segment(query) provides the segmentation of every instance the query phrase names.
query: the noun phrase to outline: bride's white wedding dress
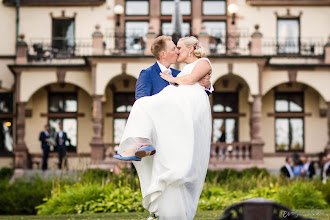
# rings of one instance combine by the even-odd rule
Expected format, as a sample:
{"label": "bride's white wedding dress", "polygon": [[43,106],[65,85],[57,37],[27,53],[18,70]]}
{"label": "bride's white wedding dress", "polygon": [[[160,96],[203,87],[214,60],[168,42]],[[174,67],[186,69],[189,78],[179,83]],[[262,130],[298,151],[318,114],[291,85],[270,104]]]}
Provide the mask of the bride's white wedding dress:
{"label": "bride's white wedding dress", "polygon": [[[159,93],[155,95],[138,99],[134,104],[127,122],[119,148],[118,153],[143,145],[151,145],[156,148],[156,153],[152,156],[144,157],[141,161],[133,162],[137,170],[140,181],[143,200],[143,206],[150,212],[154,212],[158,213],[161,220],[165,219],[178,220],[193,219],[195,215],[199,199],[204,183],[209,161],[211,138],[211,115],[209,99],[204,88],[197,83],[193,85],[181,85],[177,87],[171,85],[166,87]],[[201,58],[192,63],[186,65],[178,76],[190,74],[198,61],[203,60],[210,61],[206,58]]]}

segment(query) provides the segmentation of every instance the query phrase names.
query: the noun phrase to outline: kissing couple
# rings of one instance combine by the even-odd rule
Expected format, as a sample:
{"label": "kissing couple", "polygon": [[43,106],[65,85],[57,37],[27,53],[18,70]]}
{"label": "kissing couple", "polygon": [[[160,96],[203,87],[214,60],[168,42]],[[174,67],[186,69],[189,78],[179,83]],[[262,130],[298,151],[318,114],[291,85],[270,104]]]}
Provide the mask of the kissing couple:
{"label": "kissing couple", "polygon": [[[141,72],[136,84],[136,100],[131,110],[119,147],[118,153],[115,158],[121,160],[132,161],[138,173],[143,199],[141,204],[151,213],[149,219],[174,220],[192,220],[195,216],[200,195],[202,191],[209,162],[211,139],[211,109],[208,95],[212,92],[213,88],[210,82],[212,67],[203,47],[197,38],[191,36],[179,39],[176,47],[170,36],[161,36],[156,38],[151,47],[151,52],[157,60],[155,64]],[[170,65],[177,62],[187,64],[181,71],[170,68]]]}

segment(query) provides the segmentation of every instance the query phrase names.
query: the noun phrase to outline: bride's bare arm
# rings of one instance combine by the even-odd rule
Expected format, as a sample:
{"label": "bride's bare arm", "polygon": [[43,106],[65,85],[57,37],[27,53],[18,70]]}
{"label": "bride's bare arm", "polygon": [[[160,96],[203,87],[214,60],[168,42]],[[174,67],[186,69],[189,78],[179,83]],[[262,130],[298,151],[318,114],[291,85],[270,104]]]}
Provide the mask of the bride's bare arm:
{"label": "bride's bare arm", "polygon": [[198,61],[191,73],[183,76],[178,77],[174,77],[170,76],[169,75],[164,73],[160,73],[160,76],[165,80],[171,83],[175,83],[183,85],[191,85],[196,83],[206,75],[211,73],[211,67],[208,61],[204,60],[200,60],[202,61]]}

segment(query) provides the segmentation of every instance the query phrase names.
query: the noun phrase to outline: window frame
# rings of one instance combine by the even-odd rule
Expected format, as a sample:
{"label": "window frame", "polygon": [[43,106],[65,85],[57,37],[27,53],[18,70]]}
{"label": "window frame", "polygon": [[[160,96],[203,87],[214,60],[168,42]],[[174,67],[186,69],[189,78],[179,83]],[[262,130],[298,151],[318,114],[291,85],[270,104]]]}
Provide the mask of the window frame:
{"label": "window frame", "polygon": [[[201,11],[202,16],[206,16],[204,17],[211,16],[227,16],[227,0],[202,0]],[[225,13],[223,14],[204,14],[204,2],[208,2],[206,1],[213,2],[224,2],[225,4]]]}
{"label": "window frame", "polygon": [[[78,131],[79,126],[78,113],[79,107],[78,96],[78,92],[76,91],[74,92],[48,92],[48,97],[47,110],[48,112],[47,117],[47,121],[49,125],[50,120],[55,120],[57,119],[62,120],[62,124],[64,119],[75,119],[76,121],[76,137],[77,143],[76,141],[75,151],[69,151],[67,152],[73,153],[77,153],[78,151],[78,144],[79,140]],[[51,96],[54,95],[61,95],[62,98],[64,97],[64,98],[69,95],[74,95],[75,97],[77,107],[77,111],[75,112],[63,112],[65,111],[54,112],[50,111],[50,104]],[[55,146],[53,151],[50,152],[56,152],[55,148]],[[62,102],[63,101],[67,100],[66,99],[62,99]]]}
{"label": "window frame", "polygon": [[[159,13],[160,17],[171,16],[173,15],[171,14],[162,14],[162,2],[173,2],[174,4],[174,0],[160,0]],[[183,19],[186,16],[192,16],[193,2],[193,0],[182,0],[179,2],[190,2],[190,14],[182,14]]]}
{"label": "window frame", "polygon": [[[143,37],[145,37],[147,32],[148,32],[149,24],[150,26],[150,21],[148,20],[125,20],[124,25],[125,41],[125,48],[124,50],[126,54],[139,54],[144,53],[144,50],[141,46],[141,50],[140,52],[136,52],[132,53],[133,52],[127,52],[127,42],[126,42],[128,37],[127,34],[127,29],[126,31],[127,23],[139,23],[139,22],[143,23],[147,23],[148,25],[148,26],[147,30],[145,34],[139,37],[145,38]],[[146,41],[143,42],[146,44]]]}
{"label": "window frame", "polygon": [[[72,54],[67,54],[70,55],[75,55],[76,39],[76,21],[75,17],[53,17],[52,20],[52,29],[51,44],[52,51],[53,49],[57,49],[60,50],[57,53],[61,54],[60,51],[61,49],[63,52],[63,50],[68,53],[69,52],[68,48],[69,49],[68,45],[66,45],[64,46],[66,47],[60,49],[54,46],[57,45],[53,42],[55,42],[57,37],[53,35],[55,34],[55,28],[54,21],[65,20],[72,20],[73,22],[73,43],[72,50],[73,48]],[[63,41],[65,39],[61,40]],[[61,37],[63,38],[65,37]],[[55,41],[54,39],[55,37]],[[61,46],[63,47],[63,45]]]}
{"label": "window frame", "polygon": [[[78,93],[76,92],[49,92],[48,95],[48,114],[72,114],[70,115],[77,113],[78,113]],[[50,106],[51,102],[50,102],[52,94],[53,95],[59,95],[61,96],[63,102],[66,100],[65,98],[70,95],[73,95],[75,98],[77,105],[77,111],[73,112],[60,111],[56,112],[50,111]]]}
{"label": "window frame", "polygon": [[[295,54],[301,54],[301,26],[300,17],[277,17],[276,26],[276,42],[277,48],[276,46],[276,51],[278,55]],[[292,20],[290,21],[295,20],[298,22],[298,35],[299,33],[298,39],[298,43],[297,48],[298,46],[298,52],[279,52],[279,43],[280,45],[279,38],[279,21],[283,20],[281,21],[288,20],[286,21]]]}
{"label": "window frame", "polygon": [[[165,20],[161,20],[160,27],[160,35],[164,35],[163,32],[163,23],[171,23],[171,21]],[[189,31],[188,35],[192,35],[191,21],[190,19],[186,20],[183,19],[183,23],[188,23],[189,25]],[[171,36],[174,34],[170,35]]]}
{"label": "window frame", "polygon": [[[233,142],[231,143],[239,142],[239,96],[239,92],[218,92],[214,91],[212,94],[212,115],[213,113],[212,122],[212,130],[214,127],[214,119],[222,119],[226,126],[226,120],[230,119],[234,119],[235,123],[235,129],[234,127],[235,132],[233,136],[234,138]],[[214,105],[216,104],[215,100],[217,95],[220,97],[224,97],[227,95],[229,95],[236,96],[237,102],[237,104],[235,103],[237,107],[238,108],[234,111],[228,112],[224,107],[224,111],[220,112],[215,112],[214,109]],[[214,131],[212,131],[212,141],[214,137]],[[228,97],[227,101],[229,99]]]}
{"label": "window frame", "polygon": [[[150,1],[148,0],[125,0],[124,5],[125,11],[124,16],[127,17],[135,17],[150,16]],[[134,2],[132,1],[139,2],[148,2],[148,14],[127,14],[127,2],[131,2],[129,1]]]}
{"label": "window frame", "polygon": [[113,94],[113,131],[112,133],[113,137],[113,141],[115,144],[119,144],[120,143],[115,143],[115,130],[116,132],[115,125],[115,120],[118,119],[125,119],[125,123],[126,125],[130,112],[117,112],[116,109],[115,96],[119,94],[126,94],[132,96],[134,101],[133,100],[132,106],[133,106],[135,99],[135,92],[118,92],[114,91]]}
{"label": "window frame", "polygon": [[[301,113],[305,114],[305,99],[304,101],[305,96],[304,92],[284,92],[276,91],[274,95],[274,112],[277,113],[283,114],[283,116],[279,115],[275,116],[274,119],[274,132],[275,148],[275,152],[277,153],[290,152],[288,153],[299,152],[305,152],[305,116],[301,116]],[[288,150],[278,150],[277,136],[276,123],[277,119],[287,119],[289,123],[288,122],[289,129],[290,127],[290,120],[293,119],[301,119],[302,121],[302,133],[303,131],[302,138],[302,148],[299,150],[293,150],[291,145],[290,147],[288,144]],[[299,112],[290,111],[290,106],[288,103],[288,110],[287,112],[279,111],[276,110],[276,103],[277,97],[280,93],[282,95],[286,95],[289,97],[293,95],[293,94],[300,95],[301,95],[302,103],[302,110],[303,111]],[[288,133],[288,137],[290,138],[290,136]],[[289,133],[291,132],[288,128]]]}
{"label": "window frame", "polygon": [[[7,95],[12,96],[7,98],[11,98],[10,106],[11,108],[8,113],[7,113],[0,111],[0,122],[7,121],[11,123],[11,137],[13,142],[12,143],[12,147],[13,151],[7,151],[5,147],[3,148],[4,149],[0,148],[0,157],[3,156],[13,156],[14,154],[15,141],[14,138],[14,128],[15,130],[14,123],[14,106],[15,108],[14,101],[14,96],[13,92],[1,92],[0,95],[1,98],[3,98],[3,95]],[[2,124],[2,123],[0,124],[1,126]]]}

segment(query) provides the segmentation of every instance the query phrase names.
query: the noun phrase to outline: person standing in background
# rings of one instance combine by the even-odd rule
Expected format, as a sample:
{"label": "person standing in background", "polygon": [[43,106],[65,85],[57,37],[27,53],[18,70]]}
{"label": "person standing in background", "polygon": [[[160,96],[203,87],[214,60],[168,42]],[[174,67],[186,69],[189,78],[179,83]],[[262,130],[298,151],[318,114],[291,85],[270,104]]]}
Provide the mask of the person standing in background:
{"label": "person standing in background", "polygon": [[59,165],[58,166],[60,170],[62,168],[63,160],[64,158],[64,162],[66,165],[66,146],[67,136],[66,132],[63,131],[63,124],[61,123],[60,122],[59,127],[60,131],[56,134],[56,144],[58,148],[59,161]]}
{"label": "person standing in background", "polygon": [[41,132],[39,136],[39,140],[41,141],[41,147],[43,151],[42,168],[42,170],[46,170],[48,167],[48,166],[47,162],[50,149],[49,143],[50,141],[50,137],[49,133],[50,129],[50,127],[48,124],[44,126],[45,130]]}
{"label": "person standing in background", "polygon": [[313,164],[313,162],[309,162],[306,156],[302,156],[304,157],[301,157],[301,161],[303,162],[305,173],[306,171],[306,177],[309,177],[307,178],[312,179],[315,174],[314,162]]}
{"label": "person standing in background", "polygon": [[289,179],[293,179],[294,177],[294,175],[293,170],[291,164],[292,166],[292,161],[291,157],[287,156],[285,162],[286,162],[285,165],[281,168],[280,173],[281,171],[281,175],[282,175],[289,178]]}

